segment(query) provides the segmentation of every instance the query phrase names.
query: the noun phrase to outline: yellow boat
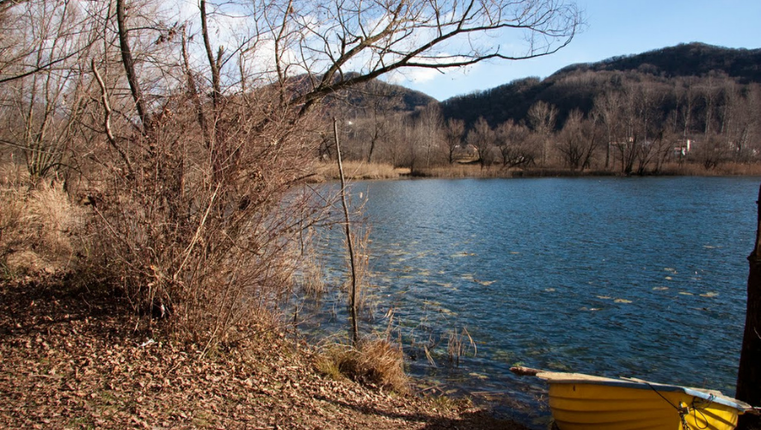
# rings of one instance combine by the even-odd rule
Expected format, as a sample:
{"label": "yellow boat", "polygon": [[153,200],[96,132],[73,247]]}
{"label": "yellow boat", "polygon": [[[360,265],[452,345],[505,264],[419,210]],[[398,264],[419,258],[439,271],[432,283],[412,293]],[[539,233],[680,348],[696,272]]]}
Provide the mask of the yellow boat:
{"label": "yellow boat", "polygon": [[749,405],[715,391],[654,383],[642,380],[625,378],[615,379],[582,374],[539,371],[534,369],[519,368],[514,373],[534,375],[549,382],[549,404],[557,427],[561,430],[597,429],[602,430],[633,430],[637,429],[666,430],[730,430],[735,428],[740,414],[756,410]]}

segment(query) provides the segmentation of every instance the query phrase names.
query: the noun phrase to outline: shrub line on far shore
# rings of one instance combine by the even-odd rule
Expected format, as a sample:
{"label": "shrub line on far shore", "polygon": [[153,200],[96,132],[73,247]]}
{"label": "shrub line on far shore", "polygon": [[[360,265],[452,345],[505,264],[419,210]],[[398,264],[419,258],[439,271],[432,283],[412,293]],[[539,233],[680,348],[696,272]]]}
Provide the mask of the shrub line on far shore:
{"label": "shrub line on far shore", "polygon": [[[607,169],[588,169],[581,171],[558,167],[506,168],[494,165],[482,168],[477,164],[457,164],[427,168],[423,167],[411,169],[395,167],[389,164],[351,161],[344,163],[346,178],[353,180],[385,180],[419,178],[459,179],[470,178],[478,179],[493,178],[527,178],[550,177],[616,177],[625,176],[619,171]],[[725,163],[709,170],[700,165],[685,163],[672,163],[664,165],[658,172],[650,171],[627,176],[761,176],[761,164]],[[311,181],[320,182],[338,179],[338,170],[334,163],[322,162],[316,164]]]}

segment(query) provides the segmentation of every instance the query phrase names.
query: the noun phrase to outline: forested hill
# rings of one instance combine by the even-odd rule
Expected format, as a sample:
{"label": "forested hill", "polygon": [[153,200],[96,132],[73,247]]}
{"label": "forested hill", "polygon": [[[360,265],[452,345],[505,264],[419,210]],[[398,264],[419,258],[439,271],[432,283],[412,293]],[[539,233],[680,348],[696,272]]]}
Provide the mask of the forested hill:
{"label": "forested hill", "polygon": [[[470,126],[480,117],[484,117],[493,127],[511,119],[518,122],[526,119],[530,107],[540,100],[558,108],[556,127],[561,127],[570,110],[578,109],[587,115],[592,109],[595,98],[607,92],[621,90],[628,84],[657,86],[662,89],[666,87],[724,86],[728,82],[742,86],[761,82],[761,49],[730,49],[692,42],[635,55],[614,57],[597,63],[578,64],[565,67],[546,79],[530,78],[521,79],[486,91],[455,97],[442,102],[443,117],[463,120]],[[662,97],[663,103],[669,104],[675,103],[673,97]],[[665,111],[674,107],[665,105],[660,108]]]}
{"label": "forested hill", "polygon": [[560,70],[553,76],[557,77],[567,73],[589,70],[596,71],[635,71],[668,77],[704,76],[718,71],[736,79],[741,83],[756,82],[761,82],[761,49],[748,50],[744,49],[732,49],[714,46],[701,43],[690,43],[646,52],[641,54],[614,57],[597,63],[572,65]]}
{"label": "forested hill", "polygon": [[377,107],[399,112],[413,112],[420,108],[437,102],[435,98],[421,92],[409,89],[400,85],[390,84],[378,79],[374,79],[339,92],[328,97],[326,104],[329,112],[333,112],[337,109],[347,111],[347,116],[358,115],[362,116],[367,115],[368,106],[383,105]]}

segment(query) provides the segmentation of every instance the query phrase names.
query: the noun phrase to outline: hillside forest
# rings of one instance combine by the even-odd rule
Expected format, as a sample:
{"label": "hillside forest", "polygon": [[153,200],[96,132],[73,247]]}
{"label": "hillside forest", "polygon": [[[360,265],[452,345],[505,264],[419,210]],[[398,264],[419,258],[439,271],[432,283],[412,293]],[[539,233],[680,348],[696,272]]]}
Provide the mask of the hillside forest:
{"label": "hillside forest", "polygon": [[[346,118],[347,150],[349,158],[421,170],[460,163],[474,163],[488,169],[547,168],[575,171],[593,170],[628,175],[656,174],[679,167],[693,166],[692,171],[709,172],[726,163],[742,164],[757,163],[761,154],[761,94],[758,52],[720,48],[699,44],[689,44],[631,56],[614,58],[600,63],[570,66],[545,79],[524,78],[499,87],[438,102],[402,88],[377,82],[365,86],[362,98],[355,93],[344,99],[348,106],[338,117]],[[329,148],[323,147],[321,156],[331,155]]]}

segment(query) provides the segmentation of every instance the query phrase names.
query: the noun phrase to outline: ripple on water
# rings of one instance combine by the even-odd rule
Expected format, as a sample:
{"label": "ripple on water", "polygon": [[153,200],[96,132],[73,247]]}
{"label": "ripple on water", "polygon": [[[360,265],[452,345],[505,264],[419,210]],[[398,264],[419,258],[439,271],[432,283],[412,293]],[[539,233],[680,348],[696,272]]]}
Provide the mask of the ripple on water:
{"label": "ripple on water", "polygon": [[[354,183],[354,191],[367,191],[366,215],[372,224],[370,249],[371,281],[379,291],[378,313],[393,307],[403,341],[424,342],[438,366],[433,368],[425,359],[411,360],[410,371],[420,376],[437,374],[443,384],[463,391],[503,390],[530,403],[534,386],[508,374],[509,365],[516,364],[613,376],[628,375],[656,381],[723,389],[734,386],[742,330],[747,270],[745,257],[753,245],[758,178],[579,178],[569,179],[497,180],[434,180]],[[463,356],[458,367],[447,367],[447,332],[464,326],[479,348],[476,356]],[[346,266],[341,246],[324,246],[324,267],[332,267],[331,278],[340,279]],[[322,306],[333,307],[335,318],[316,307],[314,319],[326,318],[320,323],[342,331],[346,308],[323,299]],[[375,317],[376,330],[384,330],[388,320]],[[707,372],[682,372],[686,368],[711,370]]]}

